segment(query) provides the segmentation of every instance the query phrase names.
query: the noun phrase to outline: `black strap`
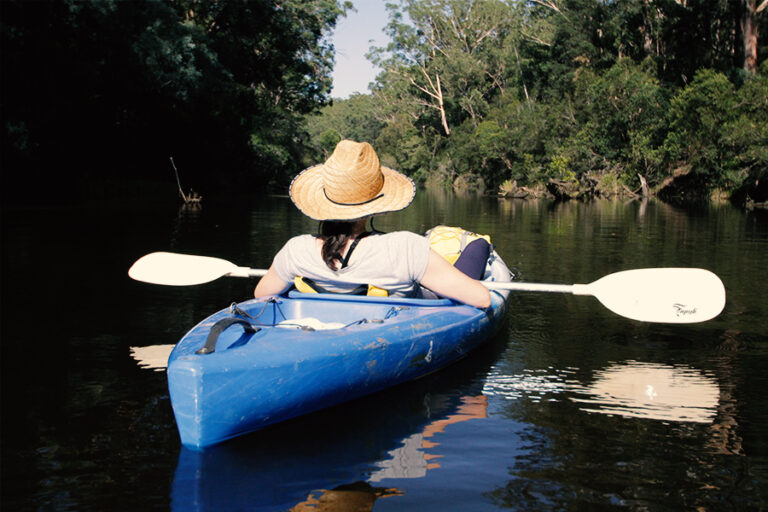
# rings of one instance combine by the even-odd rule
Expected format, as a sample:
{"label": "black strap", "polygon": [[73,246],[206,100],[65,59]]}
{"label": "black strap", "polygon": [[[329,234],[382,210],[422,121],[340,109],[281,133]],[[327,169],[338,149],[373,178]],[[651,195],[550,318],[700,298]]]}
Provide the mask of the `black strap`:
{"label": "black strap", "polygon": [[261,328],[256,327],[246,320],[239,318],[231,317],[220,320],[213,325],[210,330],[204,346],[194,353],[202,355],[211,353],[215,351],[216,344],[219,337],[222,332],[234,324],[241,324],[245,333],[252,334],[258,332]]}
{"label": "black strap", "polygon": [[381,193],[374,197],[369,199],[362,202],[352,203],[345,203],[336,201],[330,198],[327,194],[324,187],[323,192],[326,199],[333,203],[337,205],[346,206],[355,206],[364,205],[372,202],[384,196],[386,194]]}
{"label": "black strap", "polygon": [[371,232],[365,231],[357,236],[353,241],[348,250],[345,257],[343,259],[339,258],[341,264],[341,268],[347,268],[349,260],[353,252],[360,240],[366,237],[371,234]]}
{"label": "black strap", "polygon": [[[333,292],[329,291],[308,277],[301,277],[302,281],[313,290],[318,293],[331,293],[347,295],[367,295],[368,291],[368,285],[363,284],[347,292]],[[350,245],[345,257],[342,258],[340,254],[336,254],[336,259],[340,261],[342,269],[347,267],[351,256],[353,252],[360,240],[372,234],[372,232],[365,231],[357,236]]]}

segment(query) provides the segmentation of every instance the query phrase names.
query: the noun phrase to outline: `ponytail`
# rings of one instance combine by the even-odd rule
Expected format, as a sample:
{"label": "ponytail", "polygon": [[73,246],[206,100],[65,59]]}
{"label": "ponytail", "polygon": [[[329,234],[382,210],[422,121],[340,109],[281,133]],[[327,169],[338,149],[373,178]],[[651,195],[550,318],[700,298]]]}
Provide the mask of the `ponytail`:
{"label": "ponytail", "polygon": [[340,253],[341,250],[352,236],[356,221],[349,222],[347,221],[322,221],[320,227],[320,236],[323,241],[322,252],[321,250],[322,259],[331,270],[337,270],[336,261],[341,262],[343,259]]}

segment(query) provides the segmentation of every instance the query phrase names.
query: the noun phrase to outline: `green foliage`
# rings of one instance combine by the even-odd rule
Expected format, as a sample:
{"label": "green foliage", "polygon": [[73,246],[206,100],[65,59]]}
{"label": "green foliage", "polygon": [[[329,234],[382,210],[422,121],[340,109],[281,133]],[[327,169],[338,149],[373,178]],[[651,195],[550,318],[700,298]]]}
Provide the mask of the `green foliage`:
{"label": "green foliage", "polygon": [[691,84],[672,99],[670,110],[670,129],[667,139],[667,151],[670,158],[676,161],[690,162],[698,173],[706,177],[708,182],[719,186],[728,184],[717,182],[725,179],[729,167],[733,164],[721,142],[723,125],[734,121],[736,114],[736,99],[735,88],[725,75],[712,70],[705,69],[698,72]]}
{"label": "green foliage", "polygon": [[576,177],[570,168],[570,161],[568,157],[560,155],[553,156],[548,165],[546,171],[548,175],[554,178],[566,181],[575,181]]}
{"label": "green foliage", "polygon": [[768,81],[764,65],[759,76],[747,80],[741,88],[737,89],[724,74],[708,69],[699,71],[690,85],[672,99],[670,115],[670,127],[665,149],[671,161],[690,163],[699,178],[711,188],[735,189],[750,175],[755,175],[768,164],[768,91]]}
{"label": "green foliage", "polygon": [[[216,187],[283,185],[302,167],[323,161],[341,138],[371,141],[383,164],[404,171],[422,183],[484,182],[491,189],[509,180],[526,187],[544,184],[551,179],[595,183],[606,191],[637,186],[641,175],[653,186],[666,182],[678,168],[689,168],[704,187],[731,190],[759,177],[768,164],[768,107],[765,62],[754,76],[744,70],[743,4],[718,0],[693,2],[661,1],[543,0],[529,3],[500,0],[400,0],[389,5],[388,45],[373,49],[368,57],[382,68],[370,94],[330,101],[333,49],[326,36],[351,4],[334,0],[124,0],[37,2],[5,0],[0,30],[2,49],[2,164],[15,169],[33,164],[51,170],[46,180],[66,185],[72,177],[53,171],[59,162],[75,162],[85,180],[95,175],[169,179],[168,156],[174,156],[185,180],[203,192]],[[768,34],[768,15],[757,13],[758,33]],[[757,56],[763,60],[768,46],[760,39]]]}
{"label": "green foliage", "polygon": [[745,173],[754,178],[765,176],[768,166],[768,62],[763,62],[759,75],[748,80],[738,92],[737,114],[733,120],[725,124],[722,129],[723,135],[722,142],[732,154],[734,167],[738,174],[730,181],[738,181]]}
{"label": "green foliage", "polygon": [[76,177],[50,171],[51,186],[76,188],[77,181],[98,177],[172,178],[167,158],[173,155],[185,181],[205,193],[216,187],[236,187],[286,179],[287,170],[298,166],[304,116],[328,102],[334,51],[325,36],[348,6],[333,0],[285,0],[278,4],[269,0],[185,0],[3,1],[0,31],[3,51],[2,71],[3,167],[36,165],[42,169],[55,169],[60,161],[78,162]]}
{"label": "green foliage", "polygon": [[[372,91],[370,108],[381,121],[376,147],[402,170],[424,181],[446,183],[465,176],[480,175],[490,187],[516,182],[523,186],[534,186],[555,179],[576,183],[597,183],[600,191],[613,194],[639,186],[641,175],[653,187],[662,184],[680,167],[692,168],[706,186],[733,189],[747,176],[756,176],[768,158],[765,65],[755,78],[733,69],[741,64],[743,42],[732,28],[741,22],[741,10],[732,2],[689,2],[630,0],[621,3],[596,0],[548,0],[513,4],[492,0],[403,0],[390,5],[389,46],[372,50],[370,58],[383,68]],[[332,125],[345,126],[346,121],[324,113]],[[767,17],[762,14],[758,21],[764,28]],[[766,47],[762,41],[759,52],[762,56]]]}
{"label": "green foliage", "polygon": [[571,147],[590,148],[579,156],[574,155],[574,160],[580,165],[580,175],[595,169],[618,170],[619,175],[629,182],[638,173],[652,179],[660,177],[661,151],[666,125],[665,119],[668,101],[658,81],[652,73],[628,59],[621,59],[603,74],[597,74],[589,70],[582,70],[576,77],[574,100],[577,106],[576,122],[580,129],[568,143]]}
{"label": "green foliage", "polygon": [[340,140],[345,139],[374,143],[378,137],[384,125],[375,115],[373,98],[369,95],[354,94],[347,100],[334,100],[332,104],[323,107],[318,113],[307,118],[307,130],[311,147],[307,157],[314,161],[323,160],[328,157]]}

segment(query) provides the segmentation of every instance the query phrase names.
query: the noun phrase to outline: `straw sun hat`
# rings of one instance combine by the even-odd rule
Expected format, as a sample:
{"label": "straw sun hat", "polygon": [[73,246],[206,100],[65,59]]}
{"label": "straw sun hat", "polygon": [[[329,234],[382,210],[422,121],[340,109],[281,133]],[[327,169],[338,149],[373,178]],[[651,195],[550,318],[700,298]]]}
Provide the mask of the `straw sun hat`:
{"label": "straw sun hat", "polygon": [[355,220],[373,215],[402,210],[411,203],[415,194],[415,187],[413,181],[405,175],[380,165],[378,157],[369,143],[341,140],[325,163],[308,168],[295,177],[290,187],[290,196],[295,205],[307,216],[316,220]]}

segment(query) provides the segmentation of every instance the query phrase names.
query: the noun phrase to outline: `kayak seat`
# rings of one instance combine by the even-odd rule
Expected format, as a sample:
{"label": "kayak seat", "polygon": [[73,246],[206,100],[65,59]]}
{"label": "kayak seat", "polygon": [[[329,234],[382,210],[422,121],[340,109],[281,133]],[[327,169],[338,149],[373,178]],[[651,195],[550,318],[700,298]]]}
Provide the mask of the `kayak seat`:
{"label": "kayak seat", "polygon": [[331,292],[326,289],[311,279],[306,277],[298,276],[294,278],[294,286],[299,292],[306,293],[337,293],[343,295],[352,295],[386,297],[388,296],[388,291],[370,284],[366,285],[361,285],[347,292]]}

